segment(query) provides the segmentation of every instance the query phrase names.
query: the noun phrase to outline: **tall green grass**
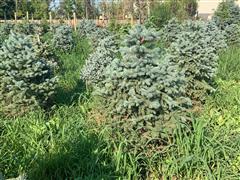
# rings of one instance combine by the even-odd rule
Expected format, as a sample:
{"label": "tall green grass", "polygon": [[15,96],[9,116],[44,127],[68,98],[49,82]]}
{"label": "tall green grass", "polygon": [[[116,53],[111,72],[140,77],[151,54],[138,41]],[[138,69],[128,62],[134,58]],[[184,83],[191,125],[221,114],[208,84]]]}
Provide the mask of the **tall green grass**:
{"label": "tall green grass", "polygon": [[69,105],[73,103],[78,100],[79,96],[80,96],[84,93],[86,89],[85,85],[83,81],[81,81],[80,76],[81,69],[85,62],[88,56],[92,49],[87,39],[78,39],[76,43],[76,46],[73,51],[68,54],[60,54],[60,62],[61,68],[60,72],[58,72],[59,81],[59,85],[57,89],[56,98],[56,102],[54,102],[58,105]]}
{"label": "tall green grass", "polygon": [[56,100],[57,107],[48,114],[38,111],[27,114],[23,117],[8,119],[0,116],[0,171],[6,178],[15,177],[23,173],[27,175],[29,179],[37,180],[48,179],[158,179],[201,179],[238,180],[240,175],[240,83],[235,81],[240,77],[239,73],[240,69],[234,69],[239,62],[238,55],[239,51],[233,48],[221,56],[220,64],[220,68],[217,79],[218,88],[214,94],[208,98],[201,115],[192,115],[193,122],[192,127],[177,127],[174,133],[174,139],[170,145],[160,149],[148,157],[146,152],[138,153],[127,152],[128,141],[123,137],[119,136],[118,139],[113,139],[111,135],[111,129],[103,123],[99,125],[93,117],[88,115],[89,110],[93,109],[97,106],[92,100],[83,83],[79,81],[81,68],[88,55],[89,49],[88,43],[84,39],[78,47],[78,51],[61,55],[61,60],[63,67],[59,74],[60,83]]}
{"label": "tall green grass", "polygon": [[231,80],[240,81],[240,74],[239,76],[240,68],[240,48],[236,46],[237,47],[232,47],[227,49],[226,52],[222,52],[222,53],[220,56],[219,62],[218,77],[222,79],[223,80]]}

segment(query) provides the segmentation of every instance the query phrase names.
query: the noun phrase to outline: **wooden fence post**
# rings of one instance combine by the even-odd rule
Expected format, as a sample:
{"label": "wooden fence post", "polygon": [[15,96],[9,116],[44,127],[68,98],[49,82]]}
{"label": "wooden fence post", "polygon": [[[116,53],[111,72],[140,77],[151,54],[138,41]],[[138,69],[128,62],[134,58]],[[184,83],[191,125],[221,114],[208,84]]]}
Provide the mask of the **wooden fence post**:
{"label": "wooden fence post", "polygon": [[50,11],[49,13],[49,24],[53,23],[52,22],[52,15]]}
{"label": "wooden fence post", "polygon": [[26,20],[29,21],[29,14],[27,10],[26,15]]}
{"label": "wooden fence post", "polygon": [[151,1],[147,0],[147,15],[149,19],[151,15],[150,2]]}
{"label": "wooden fence post", "polygon": [[76,13],[74,11],[73,16],[73,23],[74,31],[76,31],[77,27],[77,22]]}
{"label": "wooden fence post", "polygon": [[14,12],[15,23],[17,23],[17,14],[18,13]]}
{"label": "wooden fence post", "polygon": [[131,19],[131,26],[134,26],[134,19],[132,14],[130,15]]}

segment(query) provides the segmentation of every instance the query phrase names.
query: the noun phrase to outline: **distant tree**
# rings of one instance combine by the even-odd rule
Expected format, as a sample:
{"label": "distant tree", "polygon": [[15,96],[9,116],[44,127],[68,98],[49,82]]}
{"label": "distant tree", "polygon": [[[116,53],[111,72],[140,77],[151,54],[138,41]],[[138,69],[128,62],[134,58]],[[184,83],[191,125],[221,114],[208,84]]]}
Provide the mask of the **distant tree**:
{"label": "distant tree", "polygon": [[197,0],[171,0],[164,2],[160,2],[156,0],[151,3],[151,14],[153,23],[158,27],[160,27],[164,26],[167,22],[169,20],[174,17],[181,20],[192,18],[196,15],[198,5]]}
{"label": "distant tree", "polygon": [[84,7],[85,17],[86,19],[90,19],[95,17],[97,13],[95,12],[97,12],[95,6],[95,0],[84,0]]}
{"label": "distant tree", "polygon": [[123,11],[124,15],[129,15],[129,14],[133,15],[134,13],[134,1],[123,0]]}
{"label": "distant tree", "polygon": [[188,16],[192,17],[196,15],[197,13],[198,4],[197,0],[189,0],[185,2],[185,9],[188,15]]}
{"label": "distant tree", "polygon": [[63,16],[67,17],[69,19],[72,13],[75,12],[76,8],[75,0],[63,0],[65,1],[61,1],[61,2],[58,9],[59,14],[61,14]]}
{"label": "distant tree", "polygon": [[136,15],[139,20],[140,24],[141,23],[145,22],[143,21],[146,20],[147,16],[147,1],[145,0],[135,0],[135,4],[134,4],[136,8]]}
{"label": "distant tree", "polygon": [[62,0],[57,8],[57,15],[65,17],[70,18],[74,11],[76,13],[77,17],[81,18],[84,17],[88,19],[88,18],[92,18],[96,15],[95,0]]}
{"label": "distant tree", "polygon": [[84,4],[83,0],[75,0],[75,12],[78,18],[79,17],[83,17],[84,15]]}
{"label": "distant tree", "polygon": [[50,9],[50,5],[52,1],[50,0],[31,0],[30,11],[29,13],[33,14],[34,18],[41,19],[46,19],[48,17],[48,13]]}
{"label": "distant tree", "polygon": [[26,12],[28,12],[31,17],[31,14],[34,18],[39,19],[47,18],[49,10],[50,10],[50,4],[55,0],[12,0],[12,5],[13,3],[15,8],[15,4],[17,5],[15,9],[16,12],[17,10],[17,17],[22,18],[26,16]]}
{"label": "distant tree", "polygon": [[11,19],[13,16],[14,18],[15,4],[14,0],[1,0],[0,3],[0,19]]}

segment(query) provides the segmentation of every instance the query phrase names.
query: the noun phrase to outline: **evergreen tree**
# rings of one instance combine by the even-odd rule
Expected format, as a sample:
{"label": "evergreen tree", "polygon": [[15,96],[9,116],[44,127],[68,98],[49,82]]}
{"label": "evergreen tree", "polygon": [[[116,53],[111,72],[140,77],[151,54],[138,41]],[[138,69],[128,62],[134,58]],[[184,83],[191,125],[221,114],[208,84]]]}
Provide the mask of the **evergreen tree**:
{"label": "evergreen tree", "polygon": [[66,52],[70,51],[73,47],[74,42],[73,39],[73,35],[72,28],[70,26],[64,25],[62,25],[58,27],[57,26],[56,31],[53,36],[53,46],[60,51],[65,52]]}
{"label": "evergreen tree", "polygon": [[231,46],[232,45],[238,45],[239,47],[240,43],[240,25],[234,24],[230,24],[232,25],[229,25],[226,27],[224,33],[225,31],[225,35],[227,43],[227,44]]}
{"label": "evergreen tree", "polygon": [[0,3],[0,19],[9,19],[13,18],[15,9],[15,4],[14,0],[1,0]]}
{"label": "evergreen tree", "polygon": [[15,24],[13,28],[13,31],[17,33],[28,35],[41,35],[43,31],[43,27],[42,29],[41,25],[35,23],[23,22],[24,23]]}
{"label": "evergreen tree", "polygon": [[6,39],[8,39],[8,37],[10,33],[10,32],[14,25],[9,23],[5,23],[1,25],[0,26],[0,48],[2,44]]}
{"label": "evergreen tree", "polygon": [[115,59],[106,70],[105,78],[100,89],[97,92],[105,99],[105,104],[115,118],[120,118],[118,130],[125,133],[126,137],[130,139],[136,135],[138,136],[137,142],[144,141],[154,138],[159,138],[164,130],[166,128],[172,129],[176,123],[171,115],[184,109],[184,104],[189,103],[188,99],[184,97],[185,89],[185,79],[183,75],[179,70],[178,66],[174,63],[170,62],[170,57],[168,56],[160,58],[161,54],[155,44],[158,37],[158,33],[151,29],[147,29],[143,26],[138,26],[129,32],[124,41],[123,46],[120,50],[123,59]]}
{"label": "evergreen tree", "polygon": [[101,40],[112,34],[107,30],[106,29],[97,27],[94,21],[90,20],[89,20],[83,19],[78,26],[78,33],[80,37],[87,37],[91,42],[94,47],[97,47],[100,40]]}
{"label": "evergreen tree", "polygon": [[221,2],[215,12],[213,18],[216,23],[220,28],[224,30],[226,26],[233,24],[240,24],[240,7],[236,4],[236,0],[226,0],[222,2]]}
{"label": "evergreen tree", "polygon": [[161,30],[161,38],[166,45],[167,46],[168,46],[177,39],[177,37],[182,30],[183,32],[183,25],[182,27],[180,20],[179,22],[176,18],[172,18],[172,19],[168,21],[168,22]]}
{"label": "evergreen tree", "polygon": [[106,71],[106,67],[116,58],[118,49],[117,46],[117,44],[115,39],[113,36],[109,36],[100,41],[100,42],[95,51],[91,54],[83,68],[81,74],[81,78],[85,80],[88,84],[97,84],[103,80],[104,78],[104,71]]}
{"label": "evergreen tree", "polygon": [[219,30],[215,25],[210,22],[205,23],[200,21],[188,21],[183,24],[183,32],[179,33],[175,41],[171,43],[168,52],[175,58],[171,59],[176,63],[178,63],[185,73],[185,76],[187,80],[187,95],[193,100],[203,100],[206,94],[214,90],[213,85],[214,81],[213,81],[218,65],[218,52],[226,47],[225,39]]}
{"label": "evergreen tree", "polygon": [[34,46],[31,36],[28,36],[20,34],[16,34],[12,33],[3,45],[0,51],[0,111],[7,115],[21,115],[26,112],[34,108],[41,107],[45,107],[48,105],[49,101],[54,93],[56,82],[56,77],[54,77],[52,70],[47,64],[44,58],[40,57],[33,46]]}

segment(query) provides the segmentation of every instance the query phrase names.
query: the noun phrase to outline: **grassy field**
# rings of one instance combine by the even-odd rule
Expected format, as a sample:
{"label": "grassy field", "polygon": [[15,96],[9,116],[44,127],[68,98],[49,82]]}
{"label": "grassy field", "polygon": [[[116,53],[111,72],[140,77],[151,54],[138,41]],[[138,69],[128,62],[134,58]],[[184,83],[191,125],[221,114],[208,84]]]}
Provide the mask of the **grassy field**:
{"label": "grassy field", "polygon": [[[127,143],[123,137],[116,141],[112,141],[110,129],[102,123],[99,124],[88,112],[96,106],[83,82],[79,82],[81,68],[90,50],[91,49],[86,40],[82,40],[77,51],[67,55],[61,55],[61,59],[63,70],[59,73],[60,83],[55,101],[56,105],[52,111],[48,114],[41,112],[33,112],[28,114],[23,117],[12,119],[6,119],[0,116],[0,172],[7,177],[16,177],[20,174],[26,174],[31,179],[141,179],[212,179],[237,180],[240,176],[240,63],[240,52],[239,48],[232,48],[221,54],[219,71],[216,80],[218,87],[215,93],[208,97],[201,113],[192,115],[193,121],[193,125],[192,129],[188,129],[181,127],[177,128],[174,133],[174,141],[168,146],[149,157],[144,154],[139,154],[129,153],[124,150]],[[143,173],[147,168],[147,172]],[[145,177],[141,176],[145,173]]]}

